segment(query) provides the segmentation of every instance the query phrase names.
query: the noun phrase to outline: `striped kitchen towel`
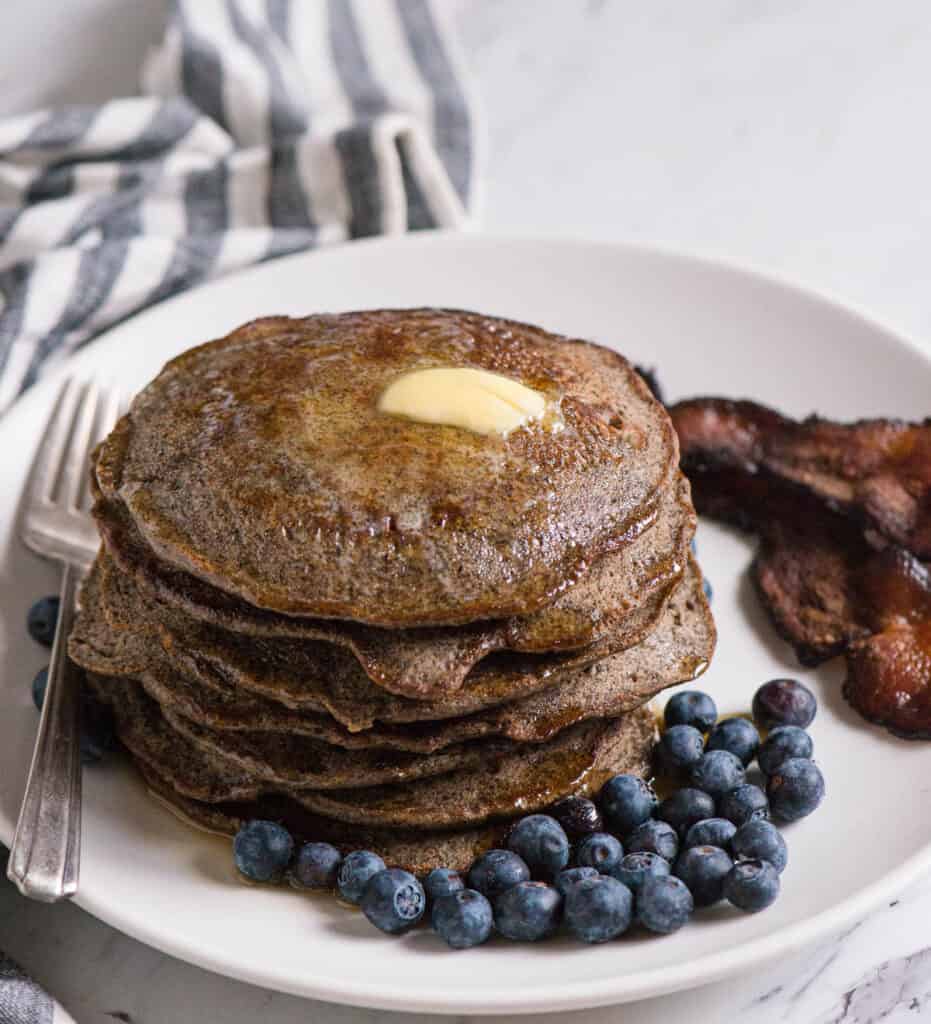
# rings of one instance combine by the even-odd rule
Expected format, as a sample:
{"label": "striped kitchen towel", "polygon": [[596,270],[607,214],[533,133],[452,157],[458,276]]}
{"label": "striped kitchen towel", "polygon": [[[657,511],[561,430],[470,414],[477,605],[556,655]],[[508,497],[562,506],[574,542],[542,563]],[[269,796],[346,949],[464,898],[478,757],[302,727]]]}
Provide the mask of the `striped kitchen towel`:
{"label": "striped kitchen towel", "polygon": [[142,68],[140,97],[33,113],[0,122],[0,413],[47,370],[108,326],[163,298],[240,267],[283,254],[368,235],[465,224],[475,175],[473,121],[461,70],[431,0],[175,0],[163,39]]}
{"label": "striped kitchen towel", "polygon": [[38,985],[25,974],[17,964],[0,954],[0,1024],[74,1024],[73,1018]]}

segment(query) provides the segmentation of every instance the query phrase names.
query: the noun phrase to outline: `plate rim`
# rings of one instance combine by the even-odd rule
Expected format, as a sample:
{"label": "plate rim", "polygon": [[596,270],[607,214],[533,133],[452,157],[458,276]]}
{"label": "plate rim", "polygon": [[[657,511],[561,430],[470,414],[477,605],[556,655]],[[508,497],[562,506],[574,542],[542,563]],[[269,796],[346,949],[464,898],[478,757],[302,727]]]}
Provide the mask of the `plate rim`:
{"label": "plate rim", "polygon": [[[929,842],[880,878],[829,909],[745,943],[678,963],[611,978],[560,983],[552,989],[482,994],[480,989],[446,989],[443,1005],[432,995],[423,996],[355,978],[351,985],[321,977],[289,980],[269,971],[230,964],[178,936],[173,940],[120,913],[120,907],[79,893],[73,901],[89,913],[136,940],[199,967],[269,989],[334,1003],[381,1010],[443,1014],[526,1014],[595,1008],[678,991],[717,981],[779,953],[796,951],[838,932],[931,871],[931,846]],[[127,324],[184,304],[194,295],[205,295],[245,276],[270,274],[284,261],[296,263],[326,258],[332,252],[441,246],[537,246],[609,251],[634,259],[649,259],[705,269],[779,290],[794,299],[821,306],[832,315],[855,319],[883,344],[908,350],[931,369],[931,356],[913,335],[885,324],[856,303],[761,268],[671,246],[520,233],[514,235],[431,230],[414,234],[363,239],[296,253],[231,272],[127,317],[92,339],[77,355],[89,351]],[[0,433],[41,403],[74,363],[68,358],[49,371],[30,392],[17,401],[0,423]],[[13,831],[0,819],[0,838],[9,843]]]}
{"label": "plate rim", "polygon": [[[598,982],[589,980],[559,984],[559,989],[531,996],[518,992],[490,998],[477,998],[474,989],[446,989],[447,1005],[438,1005],[429,998],[391,994],[383,987],[357,982],[351,986],[336,984],[298,985],[244,969],[235,971],[193,948],[187,953],[182,942],[175,951],[161,942],[148,940],[143,929],[124,927],[93,908],[94,901],[74,900],[82,909],[146,945],[204,969],[274,991],[335,1004],[375,1010],[455,1016],[531,1015],[586,1010],[627,1003],[700,987],[730,977],[742,969],[751,969],[769,956],[801,950],[843,931],[890,897],[894,897],[931,870],[931,843],[876,882],[834,907],[796,924],[785,926],[764,937],[670,967],[666,966]],[[792,942],[785,941],[786,932],[795,936]]]}

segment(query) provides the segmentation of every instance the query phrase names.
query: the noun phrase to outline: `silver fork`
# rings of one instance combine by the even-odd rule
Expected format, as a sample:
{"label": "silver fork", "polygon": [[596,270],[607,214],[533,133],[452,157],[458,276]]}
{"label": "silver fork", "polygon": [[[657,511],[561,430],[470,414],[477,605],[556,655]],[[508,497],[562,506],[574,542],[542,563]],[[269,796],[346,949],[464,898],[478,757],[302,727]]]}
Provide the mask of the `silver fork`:
{"label": "silver fork", "polygon": [[33,463],[22,512],[21,530],[23,542],[39,555],[63,563],[59,612],[48,673],[48,682],[28,779],[6,872],[24,895],[50,903],[74,895],[78,885],[80,850],[81,784],[79,721],[79,674],[67,657],[67,642],[73,620],[78,582],[92,561],[100,541],[91,516],[88,476],[90,449],[110,431],[119,413],[119,399],[93,384],[68,380],[63,384]]}

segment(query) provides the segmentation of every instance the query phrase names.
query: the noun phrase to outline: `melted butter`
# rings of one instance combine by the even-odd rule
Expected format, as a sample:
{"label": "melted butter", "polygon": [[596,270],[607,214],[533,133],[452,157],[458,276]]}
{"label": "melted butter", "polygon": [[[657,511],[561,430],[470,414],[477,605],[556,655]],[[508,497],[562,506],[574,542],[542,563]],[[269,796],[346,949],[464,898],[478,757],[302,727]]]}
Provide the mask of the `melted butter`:
{"label": "melted butter", "polygon": [[479,369],[463,367],[441,367],[414,371],[398,377],[388,385],[379,398],[378,409],[383,412],[426,423],[459,427],[484,435],[496,434],[505,435],[522,426],[543,419],[547,401],[543,394],[505,376]]}

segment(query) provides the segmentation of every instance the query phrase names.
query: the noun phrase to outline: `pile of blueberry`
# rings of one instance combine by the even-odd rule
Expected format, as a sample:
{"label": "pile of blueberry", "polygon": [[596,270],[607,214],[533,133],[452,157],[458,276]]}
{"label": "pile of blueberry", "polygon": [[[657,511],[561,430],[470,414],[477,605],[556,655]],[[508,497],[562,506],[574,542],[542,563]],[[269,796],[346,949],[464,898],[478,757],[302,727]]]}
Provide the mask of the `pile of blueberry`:
{"label": "pile of blueberry", "polygon": [[[388,867],[375,853],[357,850],[344,857],[329,843],[307,842],[296,851],[289,831],[273,821],[249,821],[234,840],[234,863],[245,877],[262,882],[286,879],[299,888],[337,889],[343,899],[360,907],[370,922],[387,933],[400,933],[420,921],[429,908],[433,928],[453,949],[481,945],[494,931],[514,941],[537,941],[553,934],[562,926],[581,942],[604,942],[622,934],[635,923],[653,933],[667,934],[682,928],[695,910],[725,900],[747,912],[761,911],[776,900],[788,853],[783,837],[769,818],[791,823],[813,812],[824,797],[824,779],[812,758],[813,744],[806,730],[818,709],[813,693],[796,680],[780,679],[763,684],[753,699],[753,717],[718,720],[715,703],[707,694],[689,690],[672,697],[665,708],[665,728],[655,748],[658,774],[672,785],[662,801],[651,786],[635,775],[616,775],[603,786],[596,802],[576,796],[563,799],[546,814],[533,814],[514,823],[503,849],[492,849],[476,860],[464,878],[456,871],[438,866],[422,882],[407,871]],[[756,759],[760,785],[748,781],[748,768]]]}

